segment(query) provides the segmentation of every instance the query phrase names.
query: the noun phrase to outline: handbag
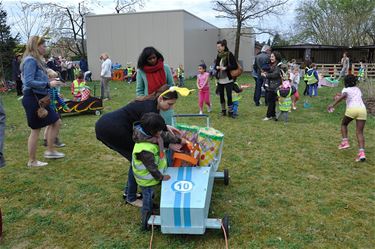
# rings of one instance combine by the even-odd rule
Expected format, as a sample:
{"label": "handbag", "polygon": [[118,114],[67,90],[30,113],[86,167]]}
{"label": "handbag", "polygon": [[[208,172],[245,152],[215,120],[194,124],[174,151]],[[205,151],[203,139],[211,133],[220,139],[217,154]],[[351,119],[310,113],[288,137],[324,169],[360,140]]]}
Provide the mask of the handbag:
{"label": "handbag", "polygon": [[38,103],[39,107],[37,110],[37,116],[42,119],[48,116],[48,110],[46,108],[51,102],[49,94],[48,94],[44,97],[40,99],[39,100],[35,94],[34,95]]}
{"label": "handbag", "polygon": [[[240,76],[243,72],[243,69],[237,60],[236,59],[237,68],[229,71],[229,72],[232,77],[232,78],[236,78]],[[228,54],[228,65],[231,67],[229,63],[230,63],[229,56]]]}

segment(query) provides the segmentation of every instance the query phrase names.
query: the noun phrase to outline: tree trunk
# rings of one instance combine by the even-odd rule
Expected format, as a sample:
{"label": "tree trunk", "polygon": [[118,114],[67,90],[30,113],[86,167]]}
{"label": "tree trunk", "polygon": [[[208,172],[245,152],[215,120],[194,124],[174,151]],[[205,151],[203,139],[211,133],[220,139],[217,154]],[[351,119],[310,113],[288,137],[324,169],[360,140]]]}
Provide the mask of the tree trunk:
{"label": "tree trunk", "polygon": [[237,22],[236,36],[235,43],[235,48],[234,55],[236,59],[237,61],[239,57],[240,40],[241,36],[241,28],[242,24],[241,22]]}

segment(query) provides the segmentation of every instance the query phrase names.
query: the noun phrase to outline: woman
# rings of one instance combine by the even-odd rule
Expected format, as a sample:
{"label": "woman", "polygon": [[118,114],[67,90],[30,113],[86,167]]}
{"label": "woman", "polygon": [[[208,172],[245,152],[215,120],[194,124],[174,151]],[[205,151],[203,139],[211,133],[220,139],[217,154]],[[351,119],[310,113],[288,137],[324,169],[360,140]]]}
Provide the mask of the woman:
{"label": "woman", "polygon": [[[97,139],[104,143],[106,146],[119,153],[130,162],[132,161],[132,152],[134,147],[133,134],[133,124],[141,119],[142,116],[146,113],[158,113],[162,111],[167,111],[172,109],[178,98],[177,92],[173,91],[167,93],[160,96],[163,91],[168,89],[167,84],[153,95],[139,98],[118,110],[104,115],[96,122],[96,135]],[[133,174],[132,167],[129,167],[128,176],[128,182],[124,192],[124,198],[126,198],[126,202],[138,207],[142,207],[142,201],[137,199],[136,193],[137,189],[137,185]],[[175,143],[182,143],[181,139],[175,138]]]}
{"label": "woman", "polygon": [[49,114],[44,118],[39,118],[37,112],[39,105],[38,100],[48,95],[50,88],[62,85],[62,82],[54,80],[49,81],[46,71],[46,66],[43,57],[46,51],[45,39],[43,37],[33,36],[28,40],[21,65],[21,72],[23,84],[23,96],[22,103],[25,110],[28,123],[28,125],[31,129],[31,133],[28,140],[28,146],[29,160],[26,166],[33,167],[37,167],[46,166],[48,163],[36,160],[37,141],[41,128],[50,125],[50,131],[47,137],[47,150],[44,154],[44,158],[62,158],[66,155],[55,150],[54,145],[55,139],[60,126],[59,115],[49,105],[45,107]]}
{"label": "woman", "polygon": [[[147,96],[155,93],[158,89],[166,84],[169,86],[173,86],[174,84],[172,75],[170,67],[164,63],[164,59],[161,53],[157,51],[154,47],[145,47],[139,57],[137,67],[138,67],[136,77],[137,84],[136,87],[136,96]],[[163,117],[168,125],[171,125],[172,120],[173,110],[168,111],[163,111],[160,113]]]}
{"label": "woman", "polygon": [[262,120],[266,121],[276,117],[275,108],[276,110],[276,104],[277,94],[276,92],[279,86],[281,85],[282,81],[280,68],[281,62],[281,54],[278,52],[272,52],[270,58],[270,70],[267,72],[263,72],[261,75],[267,79],[268,83],[266,87],[266,96],[268,104],[268,107],[266,117]]}
{"label": "woman", "polygon": [[233,116],[232,103],[233,105],[232,98],[233,84],[234,80],[230,74],[230,70],[234,70],[237,69],[237,62],[235,58],[232,53],[228,49],[226,40],[222,40],[217,42],[217,47],[218,55],[217,55],[215,67],[217,71],[216,73],[216,77],[218,80],[217,90],[220,96],[220,101],[222,109],[222,116],[226,116],[227,112],[226,111],[226,105],[225,100],[224,91],[226,91],[227,97],[228,115],[231,117],[236,118]]}

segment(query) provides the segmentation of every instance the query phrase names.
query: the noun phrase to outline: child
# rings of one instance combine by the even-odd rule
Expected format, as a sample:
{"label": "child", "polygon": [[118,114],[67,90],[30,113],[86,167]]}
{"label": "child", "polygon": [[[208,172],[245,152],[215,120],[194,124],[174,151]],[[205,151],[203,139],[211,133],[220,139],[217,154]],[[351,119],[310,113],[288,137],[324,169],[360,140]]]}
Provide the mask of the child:
{"label": "child", "polygon": [[[61,105],[66,112],[70,112],[70,110],[66,104],[61,98],[59,95],[59,92],[57,88],[50,88],[49,92],[51,105],[50,103],[51,108],[57,112],[57,108],[56,103],[57,102]],[[65,144],[59,141],[58,135],[61,124],[61,117],[58,121],[60,125],[56,135],[55,144],[56,147],[63,147],[66,145]],[[49,80],[50,80],[54,79],[58,77],[58,73],[51,69],[47,69],[47,73]],[[50,133],[50,126],[47,126],[44,132],[44,146],[47,146],[47,135],[49,131]]]}
{"label": "child", "polygon": [[73,97],[73,101],[81,101],[82,95],[82,91],[86,84],[86,83],[84,80],[84,76],[82,72],[79,72],[76,78],[77,79],[73,81],[71,85],[71,90]]}
{"label": "child", "polygon": [[311,98],[313,96],[318,96],[318,84],[319,80],[318,73],[316,69],[316,66],[313,62],[311,65],[311,68],[307,70],[306,76],[308,89],[308,94]]}
{"label": "child", "polygon": [[129,62],[127,65],[126,72],[127,70],[127,74],[126,75],[128,84],[130,84],[132,82],[133,68]]}
{"label": "child", "polygon": [[303,78],[305,83],[305,88],[303,94],[305,96],[309,95],[308,94],[308,76],[307,72],[311,69],[309,68],[310,66],[311,65],[307,64],[309,62],[305,62],[306,66],[305,65],[304,76]]}
{"label": "child", "polygon": [[210,93],[209,78],[209,74],[206,70],[206,66],[205,64],[201,64],[198,66],[198,70],[199,74],[197,76],[197,82],[196,82],[199,93],[199,110],[200,108],[199,114],[203,114],[203,108],[204,102],[208,107],[208,112],[211,112]]}
{"label": "child", "polygon": [[358,72],[358,81],[360,81],[364,80],[365,68],[364,64],[364,60],[360,60],[360,66]]}
{"label": "child", "polygon": [[354,75],[347,75],[344,79],[345,88],[342,91],[341,96],[337,97],[333,103],[328,106],[328,111],[333,112],[336,105],[344,99],[346,99],[346,108],[345,115],[342,121],[341,125],[342,141],[337,148],[341,149],[345,149],[350,147],[348,137],[348,125],[353,119],[356,120],[356,133],[358,141],[359,149],[358,155],[355,160],[357,162],[362,162],[366,160],[365,151],[365,141],[364,137],[363,132],[367,117],[367,111],[362,99],[362,94],[360,88],[356,87],[357,79]]}
{"label": "child", "polygon": [[284,116],[284,122],[287,123],[288,121],[288,114],[291,109],[293,100],[293,96],[296,91],[294,87],[290,85],[290,81],[284,79],[282,84],[277,91],[279,110],[279,111],[276,116],[276,121],[278,120],[280,116]]}
{"label": "child", "polygon": [[295,68],[291,68],[290,78],[292,85],[295,89],[297,91],[295,91],[293,100],[292,105],[293,110],[297,110],[296,103],[299,99],[298,87],[300,79],[299,69],[298,66],[293,67]]}
{"label": "child", "polygon": [[137,183],[142,189],[143,202],[142,207],[142,221],[148,217],[152,211],[154,186],[159,184],[162,181],[166,181],[170,179],[170,175],[163,175],[164,170],[167,168],[167,160],[164,151],[164,142],[161,136],[162,131],[167,127],[164,120],[159,114],[153,113],[145,113],[139,122],[134,124],[133,141],[134,139],[135,144],[132,155],[132,169]]}
{"label": "child", "polygon": [[234,119],[238,117],[238,111],[239,101],[241,98],[240,94],[239,93],[243,91],[242,87],[241,89],[237,82],[234,82],[234,84],[232,96],[232,103],[233,101],[232,109],[233,113],[232,118],[234,118]]}
{"label": "child", "polygon": [[179,82],[179,87],[183,87],[184,85],[184,78],[185,80],[184,74],[184,70],[183,65],[180,64],[178,68],[177,69],[177,75]]}

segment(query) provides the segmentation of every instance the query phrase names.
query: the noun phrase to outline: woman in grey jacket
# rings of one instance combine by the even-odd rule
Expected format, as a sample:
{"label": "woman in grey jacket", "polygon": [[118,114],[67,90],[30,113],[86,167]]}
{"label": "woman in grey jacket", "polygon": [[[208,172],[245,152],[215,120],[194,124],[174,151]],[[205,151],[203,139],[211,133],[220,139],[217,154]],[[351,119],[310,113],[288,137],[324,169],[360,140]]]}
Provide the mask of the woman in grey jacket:
{"label": "woman in grey jacket", "polygon": [[281,85],[282,81],[280,68],[281,62],[281,55],[280,53],[275,51],[271,53],[270,60],[271,65],[270,66],[270,70],[267,72],[263,72],[262,75],[264,77],[268,80],[268,86],[266,86],[266,96],[268,104],[268,107],[266,117],[262,120],[266,121],[272,119],[276,117],[276,111],[275,113],[276,106],[276,102],[277,96],[276,92],[279,86]]}

